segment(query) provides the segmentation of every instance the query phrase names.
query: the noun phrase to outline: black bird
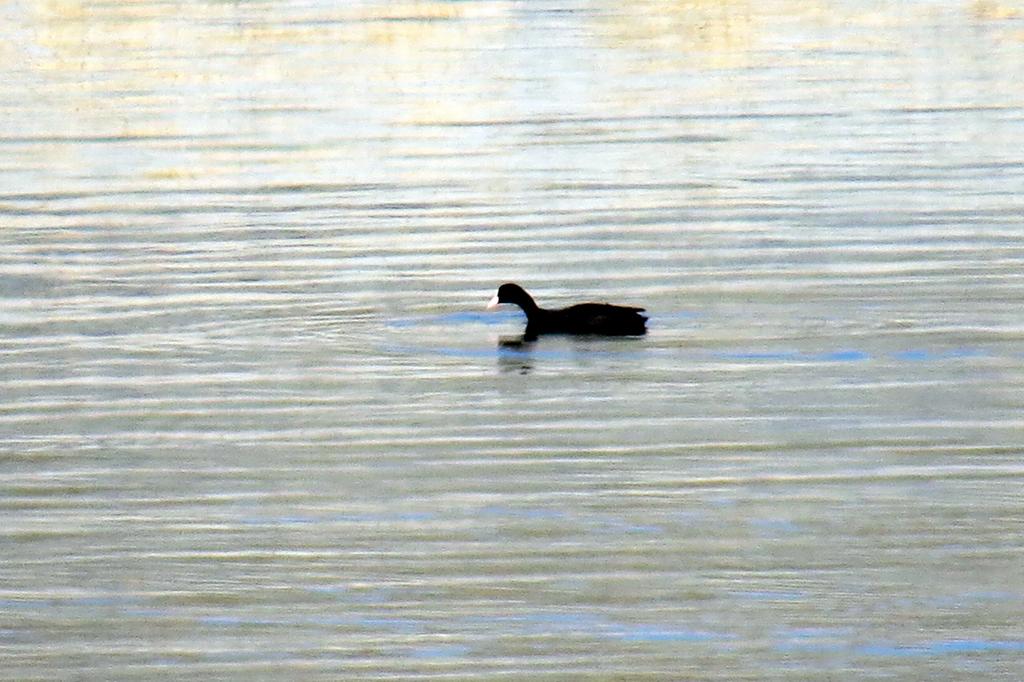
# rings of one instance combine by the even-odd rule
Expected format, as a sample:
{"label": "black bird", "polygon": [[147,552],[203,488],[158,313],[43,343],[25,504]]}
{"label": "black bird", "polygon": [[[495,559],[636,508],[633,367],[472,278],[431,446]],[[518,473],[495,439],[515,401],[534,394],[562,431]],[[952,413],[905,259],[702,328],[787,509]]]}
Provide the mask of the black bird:
{"label": "black bird", "polygon": [[646,316],[640,314],[644,308],[620,306],[603,303],[584,303],[557,310],[547,310],[539,307],[531,296],[519,285],[511,283],[501,285],[486,308],[491,309],[503,303],[518,305],[528,317],[524,340],[532,340],[543,334],[605,335],[610,336],[637,336],[646,334]]}

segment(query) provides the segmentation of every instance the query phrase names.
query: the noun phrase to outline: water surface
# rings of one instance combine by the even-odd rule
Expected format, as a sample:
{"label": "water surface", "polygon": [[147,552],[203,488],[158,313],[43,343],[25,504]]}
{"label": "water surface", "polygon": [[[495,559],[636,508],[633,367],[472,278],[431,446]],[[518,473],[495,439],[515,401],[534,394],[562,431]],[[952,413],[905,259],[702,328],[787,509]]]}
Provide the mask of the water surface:
{"label": "water surface", "polygon": [[[1024,673],[1022,501],[1024,424],[1024,199],[1024,7],[1015,2],[666,2],[593,2],[226,3],[20,3],[2,7],[0,171],[0,678],[127,679],[187,676],[335,679],[361,677],[650,677],[702,679],[1019,679]],[[553,307],[589,298],[646,306],[652,331],[643,340],[547,338],[522,348],[499,345],[523,329],[517,312],[482,312],[498,284],[513,280]]]}

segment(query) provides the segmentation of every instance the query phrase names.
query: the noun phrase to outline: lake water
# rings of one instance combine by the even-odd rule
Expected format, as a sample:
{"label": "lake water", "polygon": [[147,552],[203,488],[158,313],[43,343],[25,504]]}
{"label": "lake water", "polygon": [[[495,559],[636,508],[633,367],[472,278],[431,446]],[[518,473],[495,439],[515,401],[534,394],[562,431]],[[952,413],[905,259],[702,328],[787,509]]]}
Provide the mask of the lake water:
{"label": "lake water", "polygon": [[[1022,679],[1024,662],[1024,4],[1016,0],[910,2],[587,1],[66,3],[26,0],[0,7],[0,679],[343,679],[361,677],[758,679]],[[593,299],[646,306],[652,320],[644,339],[546,339],[522,348],[499,346],[524,326],[518,311],[482,311],[502,281],[519,281],[549,307]]]}

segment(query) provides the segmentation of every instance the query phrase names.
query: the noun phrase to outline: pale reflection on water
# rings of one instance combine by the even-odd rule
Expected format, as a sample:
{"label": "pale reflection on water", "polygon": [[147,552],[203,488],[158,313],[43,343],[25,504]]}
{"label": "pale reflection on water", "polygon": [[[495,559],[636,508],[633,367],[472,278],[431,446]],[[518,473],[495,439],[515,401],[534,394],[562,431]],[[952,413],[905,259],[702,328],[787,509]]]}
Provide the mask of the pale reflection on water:
{"label": "pale reflection on water", "polygon": [[[23,3],[0,6],[0,178],[0,543],[0,678],[281,677],[546,677],[1018,679],[1024,674],[1024,547],[1021,540],[1024,187],[1024,6],[1016,2],[663,2],[594,2]],[[603,299],[645,306],[652,316],[644,339],[546,338],[522,345],[522,316],[481,310],[502,281],[520,281],[548,306]]]}

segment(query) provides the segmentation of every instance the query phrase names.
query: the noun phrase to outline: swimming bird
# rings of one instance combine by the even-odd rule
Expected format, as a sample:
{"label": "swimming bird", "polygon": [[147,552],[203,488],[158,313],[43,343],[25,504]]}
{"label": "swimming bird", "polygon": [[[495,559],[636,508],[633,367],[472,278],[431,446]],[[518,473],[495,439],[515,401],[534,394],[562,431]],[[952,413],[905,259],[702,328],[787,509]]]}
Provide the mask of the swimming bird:
{"label": "swimming bird", "polygon": [[519,306],[527,316],[527,324],[524,335],[524,340],[532,340],[543,334],[599,335],[614,336],[640,336],[646,333],[646,316],[640,314],[644,308],[613,305],[606,303],[583,303],[557,310],[549,310],[539,307],[531,296],[519,284],[505,283],[500,286],[497,293],[486,306],[490,310],[501,304],[513,304]]}

